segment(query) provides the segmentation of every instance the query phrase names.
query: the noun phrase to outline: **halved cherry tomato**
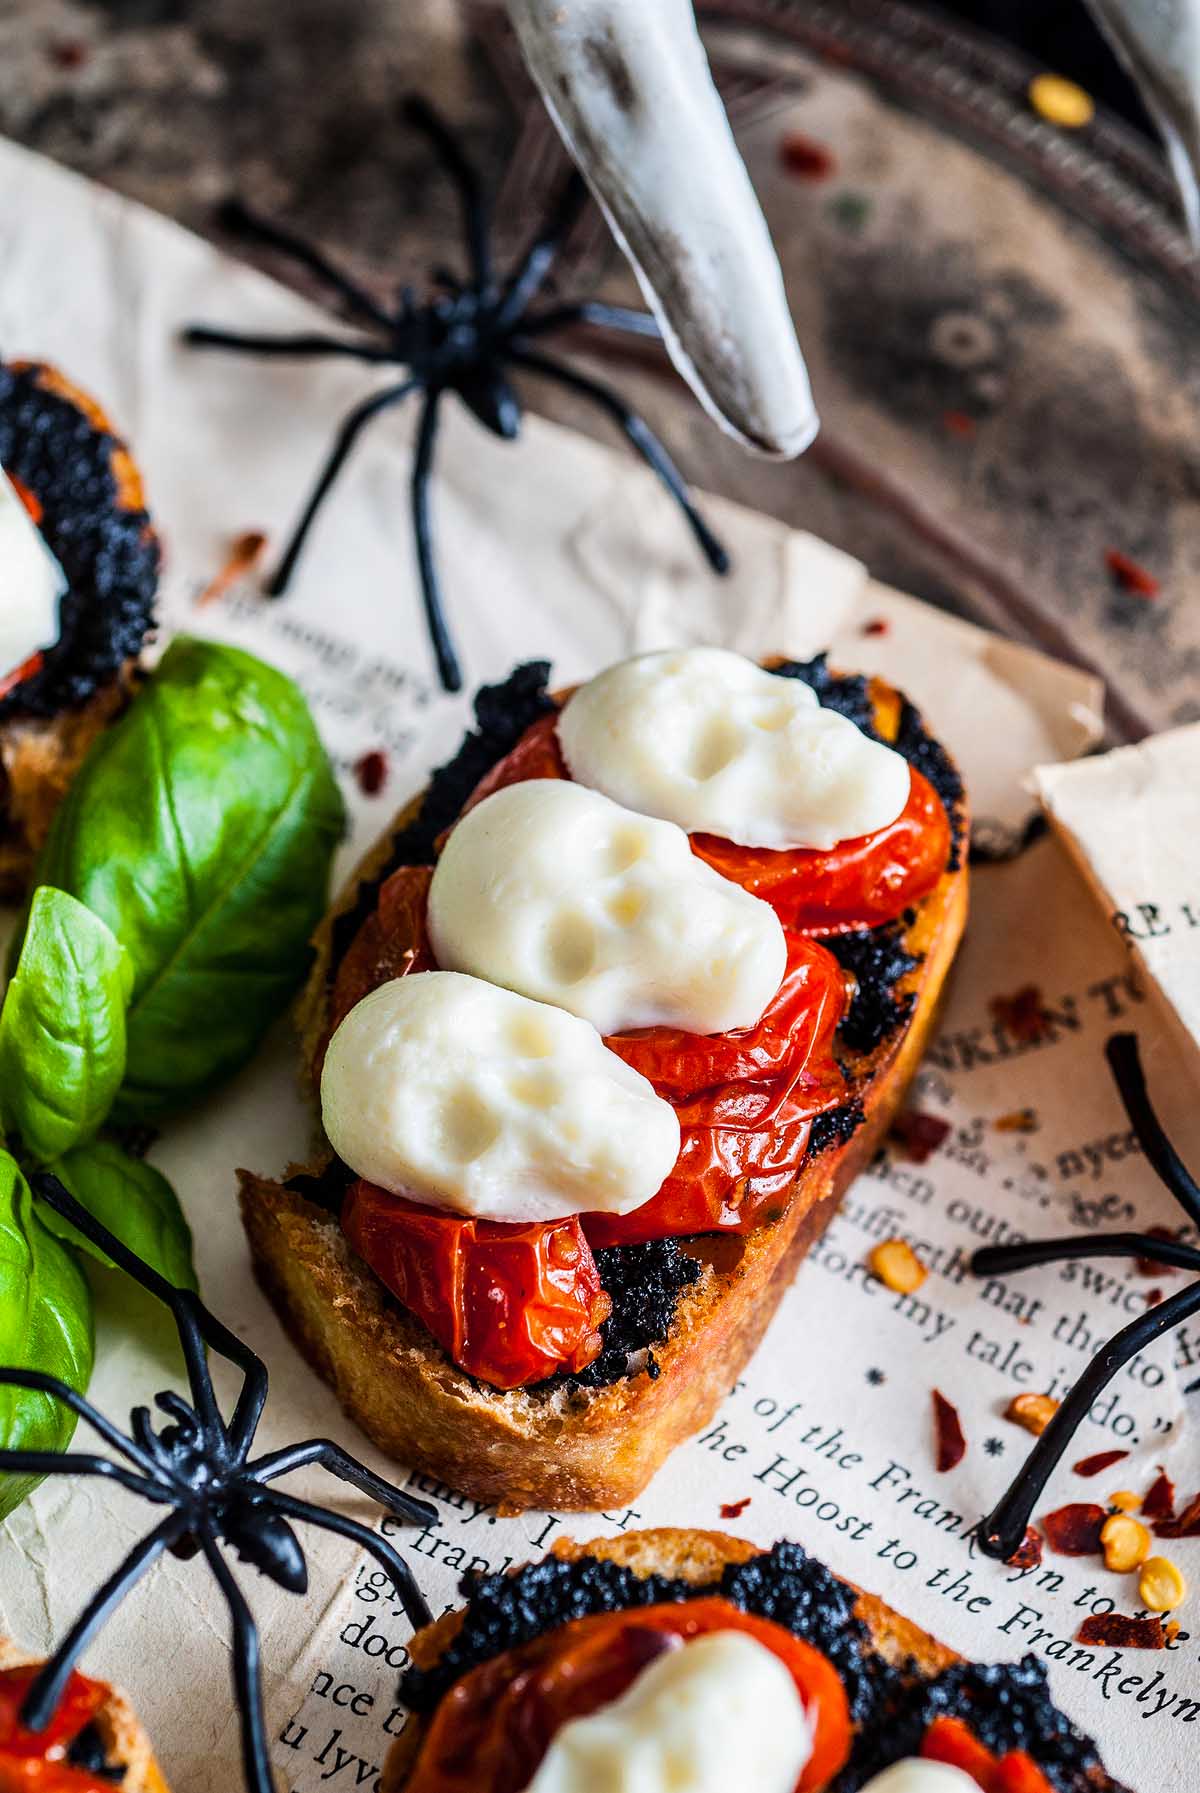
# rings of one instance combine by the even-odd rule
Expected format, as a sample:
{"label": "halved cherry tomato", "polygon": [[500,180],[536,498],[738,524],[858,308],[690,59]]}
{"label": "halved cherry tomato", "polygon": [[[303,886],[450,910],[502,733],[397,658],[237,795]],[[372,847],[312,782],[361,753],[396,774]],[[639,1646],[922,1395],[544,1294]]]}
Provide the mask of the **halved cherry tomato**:
{"label": "halved cherry tomato", "polygon": [[329,1040],[347,1014],[367,995],[387,981],[414,972],[437,968],[426,930],[427,901],[434,868],[426,866],[404,866],[389,876],[380,887],[376,908],[366,919],[336,966],[329,1004],[329,1018],[325,1036],[314,1062],[314,1078],[318,1083]]}
{"label": "halved cherry tomato", "polygon": [[930,1726],[922,1743],[921,1757],[955,1766],[974,1779],[984,1793],[1052,1793],[1051,1783],[1029,1755],[1022,1751],[1012,1751],[998,1757],[976,1738],[965,1721],[955,1717],[938,1717]]}
{"label": "halved cherry tomato", "polygon": [[34,1734],[19,1724],[19,1708],[40,1666],[33,1665],[0,1672],[0,1793],[111,1793],[112,1783],[68,1763],[67,1748],[101,1710],[109,1694],[106,1686],[72,1672],[62,1697],[46,1729]]}
{"label": "halved cherry tomato", "polygon": [[912,768],[909,799],[900,816],[888,826],[825,851],[804,850],[779,851],[739,846],[709,834],[693,835],[692,850],[716,871],[773,906],[785,928],[820,933],[874,926],[893,919],[932,890],[946,868],[950,846],[950,825],[941,799],[921,773]]}
{"label": "halved cherry tomato", "polygon": [[595,1359],[603,1343],[598,1329],[612,1309],[578,1218],[549,1223],[511,1224],[462,1218],[410,1202],[361,1179],[347,1190],[340,1222],[351,1245],[402,1304],[420,1318],[458,1366],[496,1387],[510,1389],[543,1379],[560,1370],[579,1372]]}
{"label": "halved cherry tomato", "polygon": [[488,796],[510,785],[536,778],[554,778],[568,780],[570,776],[558,744],[557,726],[558,714],[556,709],[540,718],[523,733],[513,748],[480,780],[463,807],[464,814]]}
{"label": "halved cherry tomato", "polygon": [[528,1785],[556,1734],[569,1720],[595,1712],[624,1694],[648,1662],[679,1637],[686,1641],[716,1631],[741,1630],[769,1648],[789,1668],[814,1730],[814,1750],[797,1783],[796,1793],[825,1786],[841,1770],[849,1756],[851,1733],[847,1699],[839,1675],[825,1656],[774,1622],[749,1615],[718,1596],[578,1619],[494,1658],[467,1674],[446,1694],[433,1717],[406,1785],[406,1793],[517,1793]]}

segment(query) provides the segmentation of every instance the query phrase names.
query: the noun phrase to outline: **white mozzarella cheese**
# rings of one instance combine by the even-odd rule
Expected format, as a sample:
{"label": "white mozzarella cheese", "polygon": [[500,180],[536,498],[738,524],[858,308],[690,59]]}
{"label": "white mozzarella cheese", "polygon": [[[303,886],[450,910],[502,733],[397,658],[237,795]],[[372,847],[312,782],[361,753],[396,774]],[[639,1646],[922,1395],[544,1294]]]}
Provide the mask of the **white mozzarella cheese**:
{"label": "white mozzarella cheese", "polygon": [[567,702],[558,721],[559,742],[573,778],[642,813],[670,820],[690,832],[709,832],[742,845],[775,849],[828,848],[889,824],[904,810],[910,792],[910,770],[901,755],[868,737],[846,717],[822,705],[804,681],[774,676],[742,656],[716,647],[649,653],[617,664],[581,687]]}
{"label": "white mozzarella cheese", "polygon": [[812,1732],[792,1675],[773,1651],[744,1632],[728,1631],[703,1635],[652,1660],[621,1697],[588,1716],[569,1721],[556,1734],[526,1793],[791,1793],[812,1752]]}
{"label": "white mozzarella cheese", "polygon": [[428,913],[430,937],[439,965],[480,977],[580,1015],[605,1035],[661,1023],[706,1035],[754,1025],[780,986],[788,956],[784,933],[774,910],[697,859],[680,827],[634,813],[580,784],[538,778],[502,789],[468,812],[449,836],[431,884]]}
{"label": "white mozzarella cheese", "polygon": [[389,1191],[449,1212],[506,1222],[550,1221],[587,1211],[630,1212],[653,1196],[676,1161],[681,1140],[677,1116],[646,1080],[608,1049],[589,1022],[459,972],[434,971],[389,981],[352,1008],[330,1041],[321,1079],[322,1122],[335,1151],[354,1172]]}
{"label": "white mozzarella cheese", "polygon": [[59,637],[59,600],[68,583],[61,568],[8,479],[0,469],[0,679],[16,669],[38,651],[52,646]]}
{"label": "white mozzarella cheese", "polygon": [[905,1758],[892,1764],[867,1782],[862,1793],[978,1793],[978,1784],[973,1777],[953,1765],[917,1758]]}

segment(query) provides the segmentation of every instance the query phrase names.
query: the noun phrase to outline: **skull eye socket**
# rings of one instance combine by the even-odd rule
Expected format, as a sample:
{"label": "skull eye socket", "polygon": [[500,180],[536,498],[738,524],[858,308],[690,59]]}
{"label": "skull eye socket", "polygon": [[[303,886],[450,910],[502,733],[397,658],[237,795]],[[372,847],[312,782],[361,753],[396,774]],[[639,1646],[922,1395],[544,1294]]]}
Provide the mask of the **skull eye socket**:
{"label": "skull eye socket", "polygon": [[440,1149],[453,1161],[464,1164],[477,1160],[494,1144],[501,1130],[500,1121],[480,1095],[469,1087],[461,1086],[449,1093],[440,1105],[434,1120]]}
{"label": "skull eye socket", "polygon": [[617,829],[609,842],[606,855],[607,869],[610,874],[618,874],[628,870],[645,856],[649,849],[649,842],[640,830],[630,827]]}
{"label": "skull eye socket", "polygon": [[741,733],[736,723],[727,717],[714,717],[704,724],[693,741],[688,759],[688,771],[697,782],[704,783],[717,776],[741,753],[743,744]]}
{"label": "skull eye socket", "polygon": [[539,1075],[518,1075],[509,1081],[509,1091],[515,1101],[529,1108],[546,1109],[552,1107],[559,1098],[560,1092],[558,1080],[550,1073]]}
{"label": "skull eye socket", "polygon": [[509,1041],[516,1054],[533,1059],[550,1057],[554,1050],[554,1042],[550,1030],[541,1018],[533,1015],[523,1015],[513,1022],[509,1030]]}
{"label": "skull eye socket", "polygon": [[753,718],[755,727],[764,732],[779,732],[787,726],[795,712],[792,704],[786,700],[769,705]]}
{"label": "skull eye socket", "polygon": [[556,982],[566,985],[576,984],[588,975],[594,966],[596,955],[595,932],[589,920],[578,912],[567,912],[554,918],[546,939],[546,962],[550,975]]}

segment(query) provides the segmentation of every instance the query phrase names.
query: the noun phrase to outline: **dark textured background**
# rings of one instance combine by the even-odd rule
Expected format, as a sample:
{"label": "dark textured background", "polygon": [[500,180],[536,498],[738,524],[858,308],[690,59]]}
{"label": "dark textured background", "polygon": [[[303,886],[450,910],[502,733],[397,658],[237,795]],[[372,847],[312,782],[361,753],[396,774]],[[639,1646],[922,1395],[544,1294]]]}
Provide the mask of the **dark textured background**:
{"label": "dark textured background", "polygon": [[1015,43],[1049,67],[1070,76],[1109,106],[1148,131],[1149,126],[1136,93],[1080,0],[941,0],[940,9]]}

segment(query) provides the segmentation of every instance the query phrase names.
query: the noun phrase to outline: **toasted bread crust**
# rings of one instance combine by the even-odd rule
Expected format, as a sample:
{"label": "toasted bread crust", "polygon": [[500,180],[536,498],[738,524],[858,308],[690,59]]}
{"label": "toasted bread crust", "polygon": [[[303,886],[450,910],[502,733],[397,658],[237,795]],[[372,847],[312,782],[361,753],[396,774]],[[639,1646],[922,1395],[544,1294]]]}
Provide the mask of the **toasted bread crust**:
{"label": "toasted bread crust", "polygon": [[[19,900],[26,889],[36,856],[44,842],[54,815],[95,739],[124,710],[134,691],[135,661],[129,660],[81,706],[48,717],[16,714],[0,722],[0,903]],[[145,495],[140,472],[100,404],[49,364],[15,361],[14,370],[35,370],[40,387],[72,404],[97,433],[114,437],[109,463],[115,484],[118,509],[133,512],[145,509]]]}
{"label": "toasted bread crust", "polygon": [[[148,1738],[126,1697],[117,1690],[109,1689],[109,1696],[96,1721],[110,1762],[124,1766],[126,1775],[120,1784],[123,1793],[169,1793],[169,1789],[155,1758]],[[0,1635],[0,1670],[24,1666],[37,1660],[35,1656],[18,1648],[11,1640]]]}
{"label": "toasted bread crust", "polygon": [[[686,1246],[705,1266],[700,1280],[682,1294],[670,1336],[655,1352],[659,1374],[635,1373],[606,1388],[498,1391],[479,1385],[450,1362],[421,1324],[399,1306],[351,1251],[334,1218],[285,1185],[239,1172],[242,1213],[258,1278],[301,1351],[334,1389],[347,1412],[380,1449],[509,1514],[534,1506],[568,1511],[603,1510],[633,1501],[670,1452],[707,1422],[754,1351],[805,1254],[832,1218],[843,1190],[879,1148],[935,1024],[938,1000],[966,920],[967,873],[949,870],[917,908],[904,944],[919,963],[900,987],[915,999],[906,1028],[855,1064],[852,1091],[862,1102],[866,1119],[846,1144],[826,1150],[801,1167],[784,1217],[743,1237],[699,1238]],[[387,867],[394,827],[366,858],[315,935],[316,965],[297,1010],[308,1090],[327,1030],[334,921],[352,906],[359,883]],[[411,804],[394,826],[402,827],[416,807]]]}
{"label": "toasted bread crust", "polygon": [[[744,1563],[761,1554],[760,1546],[721,1532],[676,1528],[657,1528],[579,1543],[569,1538],[559,1538],[548,1554],[570,1563],[586,1557],[617,1563],[644,1578],[655,1573],[695,1586],[710,1586],[718,1581],[727,1565]],[[873,1649],[892,1665],[911,1660],[922,1674],[933,1676],[959,1659],[954,1653],[871,1594],[859,1591],[854,1613],[868,1628]],[[381,1793],[403,1793],[424,1735],[424,1722],[412,1718],[390,1749],[381,1778]],[[445,1615],[413,1637],[409,1647],[414,1664],[428,1669],[437,1663],[459,1630],[463,1615],[458,1609]]]}

